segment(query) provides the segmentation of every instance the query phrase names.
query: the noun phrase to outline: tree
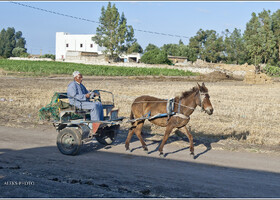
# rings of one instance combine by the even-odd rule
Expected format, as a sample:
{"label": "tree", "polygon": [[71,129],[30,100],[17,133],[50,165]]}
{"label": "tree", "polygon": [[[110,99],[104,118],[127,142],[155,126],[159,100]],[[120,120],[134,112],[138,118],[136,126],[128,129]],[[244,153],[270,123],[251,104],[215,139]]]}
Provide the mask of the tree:
{"label": "tree", "polygon": [[20,57],[24,55],[26,53],[26,49],[19,47],[17,47],[12,50],[12,55],[16,57]]}
{"label": "tree", "polygon": [[179,45],[177,44],[164,44],[161,48],[161,50],[165,51],[167,54],[167,55],[174,56],[180,56],[180,52]]}
{"label": "tree", "polygon": [[141,58],[141,62],[148,64],[167,64],[171,65],[172,63],[168,58],[166,52],[163,51],[158,48],[155,48],[155,49],[148,51],[145,53],[144,54]]}
{"label": "tree", "polygon": [[218,62],[222,60],[223,50],[224,52],[223,38],[216,33],[216,31],[212,30],[207,30],[205,31],[201,29],[197,32],[196,36],[190,38],[189,47],[194,50],[194,53],[198,55],[199,58],[209,62]]}
{"label": "tree", "polygon": [[270,11],[263,10],[262,12],[258,14],[258,16],[254,13],[252,13],[252,17],[248,23],[246,25],[246,29],[244,33],[245,46],[248,54],[249,56],[249,63],[257,65],[261,63],[269,63],[269,62],[273,63],[273,56],[276,45],[275,37],[273,33],[272,26],[272,20],[271,16]]}
{"label": "tree", "polygon": [[252,16],[250,20],[246,25],[246,29],[244,32],[244,38],[246,50],[246,52],[248,56],[248,63],[257,65],[257,64],[261,63],[262,59],[261,56],[262,42],[260,37],[259,36],[260,31],[261,27],[261,24],[256,14],[256,13],[253,12],[251,16]]}
{"label": "tree", "polygon": [[129,47],[128,48],[127,52],[128,54],[133,53],[143,53],[143,50],[141,46],[136,42],[134,43]]}
{"label": "tree", "polygon": [[225,63],[234,64],[243,64],[246,62],[246,58],[244,42],[243,37],[241,33],[241,30],[235,28],[233,32],[231,34],[228,29],[226,29],[224,34],[225,36],[224,43],[225,49],[224,56],[224,60],[227,62]]}
{"label": "tree", "polygon": [[3,56],[5,47],[6,39],[5,40],[6,30],[4,29],[2,29],[0,33],[0,56]]}
{"label": "tree", "polygon": [[193,49],[188,45],[179,45],[179,52],[180,52],[179,56],[187,57],[187,61],[188,60],[193,62],[197,60],[197,55],[194,49]]}
{"label": "tree", "polygon": [[280,65],[280,9],[279,9],[274,13],[272,15],[272,30],[275,37],[276,46],[275,46],[274,50],[275,62],[279,64],[277,65]]}
{"label": "tree", "polygon": [[144,53],[145,52],[147,52],[155,49],[159,49],[156,45],[149,43],[145,49]]}
{"label": "tree", "polygon": [[273,35],[272,26],[272,20],[271,16],[270,11],[263,10],[258,16],[259,16],[259,21],[261,22],[260,37],[262,41],[262,52],[261,50],[262,63],[269,63],[273,62],[272,60],[274,49],[276,45],[275,36]]}
{"label": "tree", "polygon": [[127,25],[127,21],[123,12],[121,17],[114,3],[112,6],[110,2],[109,2],[106,10],[103,5],[101,11],[101,15],[99,19],[100,24],[96,30],[96,35],[91,39],[100,46],[105,47],[107,49],[103,52],[107,55],[109,52],[110,58],[114,58],[116,54],[117,56],[127,51],[128,47],[136,41],[134,38],[134,30],[132,26]]}
{"label": "tree", "polygon": [[[21,48],[20,52],[21,51],[26,54],[26,50],[25,46],[26,42],[24,38],[22,37],[22,33],[21,31],[15,32],[15,29],[10,27],[6,29],[8,30],[2,29],[2,30],[0,34],[0,56],[7,58],[13,56],[13,50],[18,47],[19,48]],[[14,51],[17,52],[17,51],[18,50]]]}
{"label": "tree", "polygon": [[182,41],[180,39],[179,44],[166,44],[161,47],[161,50],[165,51],[168,54],[166,55],[174,56],[178,56],[187,57],[187,60],[189,60],[193,62],[197,60],[197,56],[194,49],[190,48],[188,45],[184,45]]}

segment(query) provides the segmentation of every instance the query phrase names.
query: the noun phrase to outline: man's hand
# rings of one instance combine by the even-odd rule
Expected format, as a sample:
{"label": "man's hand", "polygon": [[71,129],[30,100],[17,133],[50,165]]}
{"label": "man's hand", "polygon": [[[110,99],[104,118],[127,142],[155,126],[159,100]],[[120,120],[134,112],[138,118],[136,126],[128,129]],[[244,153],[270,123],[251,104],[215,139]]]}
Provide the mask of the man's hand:
{"label": "man's hand", "polygon": [[100,94],[96,92],[94,92],[94,95],[98,97],[100,97]]}
{"label": "man's hand", "polygon": [[91,93],[87,93],[85,96],[86,98],[90,98]]}

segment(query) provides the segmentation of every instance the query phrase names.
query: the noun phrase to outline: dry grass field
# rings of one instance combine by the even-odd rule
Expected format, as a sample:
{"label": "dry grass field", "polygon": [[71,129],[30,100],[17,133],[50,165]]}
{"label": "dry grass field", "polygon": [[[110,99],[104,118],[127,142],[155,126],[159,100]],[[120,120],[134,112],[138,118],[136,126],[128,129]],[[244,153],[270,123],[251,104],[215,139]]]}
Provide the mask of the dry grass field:
{"label": "dry grass field", "polygon": [[[204,113],[200,112],[199,106],[191,117],[190,126],[195,140],[197,144],[212,145],[212,147],[236,150],[240,147],[244,147],[252,151],[280,151],[280,127],[279,123],[280,107],[280,83],[276,82],[265,85],[250,85],[240,81],[222,81],[218,82],[204,82],[209,89],[210,99],[214,108],[214,113],[211,117]],[[32,127],[52,128],[50,123],[40,121],[38,117],[38,110],[49,103],[54,92],[57,91],[66,91],[67,85],[72,81],[71,77],[36,78],[32,77],[15,77],[2,75],[0,81],[0,125],[4,126],[34,128]],[[162,98],[170,98],[192,88],[197,83],[186,79],[150,78],[120,77],[85,77],[83,82],[88,89],[102,89],[112,91],[115,95],[115,102],[120,111],[119,115],[129,117],[131,104],[135,98],[141,95],[151,95]],[[143,131],[160,138],[164,132],[163,128],[156,127],[147,122]],[[181,139],[181,132],[175,132],[173,137],[174,143]],[[129,123],[122,126],[124,132],[129,127]],[[182,141],[187,145],[186,141]]]}

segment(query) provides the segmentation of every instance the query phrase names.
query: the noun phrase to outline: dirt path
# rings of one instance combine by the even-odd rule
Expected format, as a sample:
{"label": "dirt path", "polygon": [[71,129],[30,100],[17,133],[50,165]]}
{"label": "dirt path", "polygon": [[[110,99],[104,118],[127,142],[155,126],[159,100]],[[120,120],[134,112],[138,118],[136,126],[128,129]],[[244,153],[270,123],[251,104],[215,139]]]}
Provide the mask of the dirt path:
{"label": "dirt path", "polygon": [[17,197],[57,198],[62,197],[94,197],[98,198],[105,197],[164,197],[240,197],[280,197],[280,157],[272,154],[262,154],[243,152],[236,152],[212,150],[207,151],[206,148],[195,148],[196,160],[189,155],[189,149],[172,143],[166,145],[164,151],[166,153],[164,158],[160,158],[155,150],[159,143],[154,141],[148,141],[149,151],[148,155],[141,150],[139,141],[133,140],[131,147],[134,152],[125,152],[123,143],[126,136],[122,131],[113,146],[104,147],[93,141],[84,145],[81,154],[77,156],[67,156],[60,154],[55,145],[57,132],[50,129],[43,130],[0,127],[0,198]]}

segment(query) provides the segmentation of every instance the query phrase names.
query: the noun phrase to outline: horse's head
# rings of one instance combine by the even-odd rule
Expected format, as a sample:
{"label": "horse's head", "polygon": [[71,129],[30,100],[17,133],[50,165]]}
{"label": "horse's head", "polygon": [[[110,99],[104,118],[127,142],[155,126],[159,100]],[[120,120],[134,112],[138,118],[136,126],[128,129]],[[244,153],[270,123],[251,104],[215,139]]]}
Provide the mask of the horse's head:
{"label": "horse's head", "polygon": [[210,101],[210,97],[208,93],[208,89],[206,87],[204,83],[203,82],[201,86],[197,83],[199,91],[198,94],[197,103],[202,109],[203,112],[204,110],[207,114],[212,115],[214,110]]}

